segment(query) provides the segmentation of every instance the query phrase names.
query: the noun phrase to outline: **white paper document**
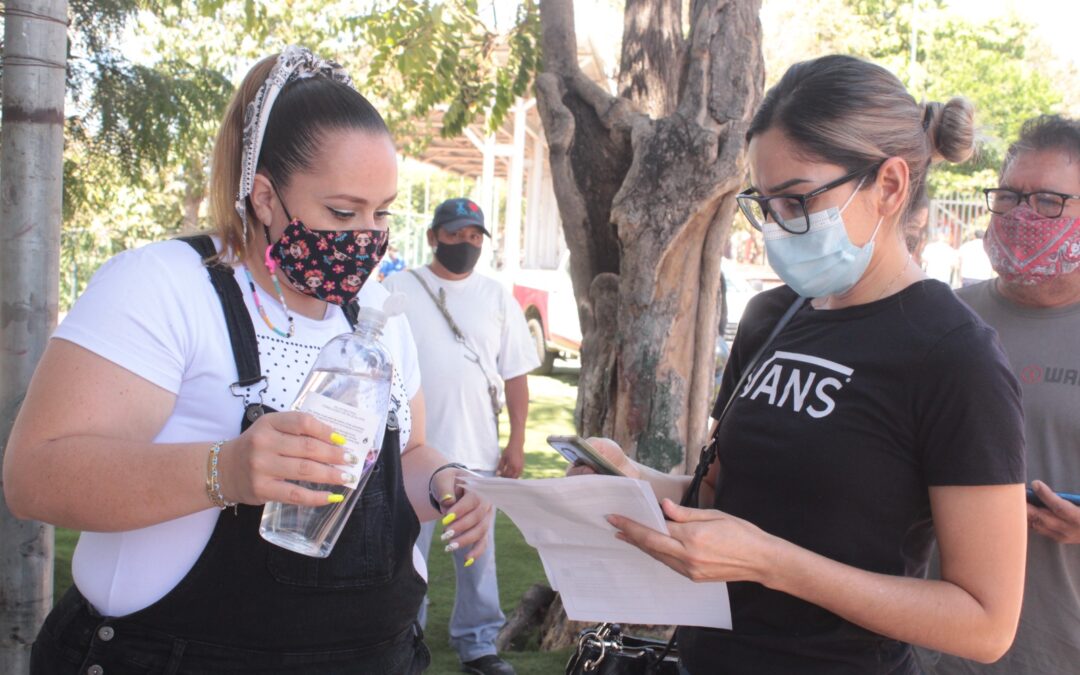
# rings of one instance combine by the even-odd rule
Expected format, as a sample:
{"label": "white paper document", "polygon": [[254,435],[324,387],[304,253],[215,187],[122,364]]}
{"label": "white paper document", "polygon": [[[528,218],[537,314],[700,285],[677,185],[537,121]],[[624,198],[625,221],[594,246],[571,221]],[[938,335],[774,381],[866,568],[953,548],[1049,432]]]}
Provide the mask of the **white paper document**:
{"label": "white paper document", "polygon": [[615,528],[604,519],[609,513],[624,516],[664,533],[669,532],[653,491],[648,482],[622,477],[591,475],[552,479],[518,480],[501,478],[467,477],[464,485],[488,499],[511,518],[529,544],[537,548],[551,586],[560,593],[569,619],[587,622],[610,622],[731,628],[731,614],[725,582],[693,582],[628,543],[615,539]]}

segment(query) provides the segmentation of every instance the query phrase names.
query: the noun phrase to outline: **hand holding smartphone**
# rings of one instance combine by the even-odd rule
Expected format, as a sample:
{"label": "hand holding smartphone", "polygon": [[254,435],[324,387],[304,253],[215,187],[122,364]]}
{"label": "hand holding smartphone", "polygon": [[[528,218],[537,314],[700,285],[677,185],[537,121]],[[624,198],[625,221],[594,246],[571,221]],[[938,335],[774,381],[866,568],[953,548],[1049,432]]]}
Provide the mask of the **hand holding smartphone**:
{"label": "hand holding smartphone", "polygon": [[557,435],[552,435],[547,437],[547,442],[572,464],[582,464],[589,467],[598,474],[620,476],[625,475],[600,453],[583,439],[577,436],[569,435],[565,436]]}
{"label": "hand holding smartphone", "polygon": [[[1028,502],[1034,505],[1042,508],[1046,508],[1046,506],[1034,491],[1029,487],[1026,492]],[[1061,492],[1055,492],[1056,495],[1077,506],[1080,506],[1080,495]]]}

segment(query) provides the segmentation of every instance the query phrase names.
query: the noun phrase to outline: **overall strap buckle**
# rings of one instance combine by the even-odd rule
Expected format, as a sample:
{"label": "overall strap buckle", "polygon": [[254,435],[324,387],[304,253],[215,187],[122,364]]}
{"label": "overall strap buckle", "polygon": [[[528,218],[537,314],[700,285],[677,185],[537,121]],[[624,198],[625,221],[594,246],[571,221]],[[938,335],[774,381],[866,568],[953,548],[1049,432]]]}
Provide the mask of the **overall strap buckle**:
{"label": "overall strap buckle", "polygon": [[[254,379],[237,381],[229,385],[230,391],[234,397],[242,398],[245,407],[249,407],[253,398],[252,393],[257,399],[254,405],[261,405],[263,394],[268,390],[269,386],[268,378],[265,375]],[[258,386],[258,390],[253,391]]]}

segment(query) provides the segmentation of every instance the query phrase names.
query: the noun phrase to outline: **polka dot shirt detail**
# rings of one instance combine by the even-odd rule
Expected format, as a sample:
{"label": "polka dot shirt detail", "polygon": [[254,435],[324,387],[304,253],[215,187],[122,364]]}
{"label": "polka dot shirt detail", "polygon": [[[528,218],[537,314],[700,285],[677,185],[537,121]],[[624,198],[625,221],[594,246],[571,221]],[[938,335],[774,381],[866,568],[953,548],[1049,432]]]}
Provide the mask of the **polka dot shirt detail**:
{"label": "polka dot shirt detail", "polygon": [[[299,393],[301,386],[314,364],[321,350],[322,345],[314,345],[264,334],[257,331],[261,372],[267,378],[268,388],[263,395],[263,402],[276,410],[287,410]],[[396,417],[401,434],[403,448],[411,430],[411,413],[405,388],[399,369],[395,366],[391,387],[390,410]]]}

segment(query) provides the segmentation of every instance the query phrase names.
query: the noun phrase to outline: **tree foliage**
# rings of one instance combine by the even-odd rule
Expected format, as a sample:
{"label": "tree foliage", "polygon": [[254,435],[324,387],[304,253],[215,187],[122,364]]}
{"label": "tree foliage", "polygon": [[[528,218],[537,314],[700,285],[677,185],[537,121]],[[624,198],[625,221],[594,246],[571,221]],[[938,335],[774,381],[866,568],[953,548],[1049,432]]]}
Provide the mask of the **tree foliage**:
{"label": "tree foliage", "polygon": [[[64,222],[61,257],[62,307],[77,295],[100,263],[120,250],[193,228],[205,197],[213,138],[236,81],[255,60],[289,44],[302,44],[338,60],[352,73],[359,89],[383,110],[396,131],[410,131],[407,122],[442,104],[448,105],[446,135],[454,135],[474,120],[485,117],[492,128],[500,124],[516,98],[526,92],[539,57],[536,7],[532,1],[521,4],[509,32],[500,34],[481,23],[476,1],[363,3],[346,0],[292,0],[275,4],[250,0],[71,0],[69,4],[68,106],[64,171]],[[430,58],[441,53],[434,78]],[[419,207],[419,203],[403,205],[407,212]],[[374,49],[365,46],[378,38]]]}
{"label": "tree foliage", "polygon": [[933,193],[972,192],[993,182],[1009,141],[1015,138],[1024,119],[1060,109],[1064,97],[1056,82],[1047,75],[1047,55],[1029,22],[1015,15],[974,22],[948,11],[948,0],[820,0],[812,5],[794,0],[768,0],[765,11],[768,19],[785,26],[782,40],[766,44],[768,79],[774,83],[791,63],[831,52],[850,53],[878,62],[900,76],[917,100],[943,101],[962,95],[975,103],[981,135],[981,149],[976,159],[961,166],[942,165],[929,175]]}
{"label": "tree foliage", "polygon": [[233,90],[233,80],[257,59],[292,42],[303,43],[323,53],[345,52],[347,65],[354,68],[363,50],[345,50],[352,42],[341,19],[356,5],[328,0],[295,0],[289,3],[229,2],[222,0],[73,0],[70,5],[68,76],[69,102],[65,131],[64,220],[61,259],[62,307],[75,298],[99,264],[116,252],[196,226],[199,209],[205,197],[214,134]]}
{"label": "tree foliage", "polygon": [[[355,75],[359,88],[383,110],[409,152],[422,145],[430,112],[444,107],[442,134],[452,136],[481,119],[490,131],[500,126],[517,96],[527,95],[540,61],[539,14],[535,0],[517,3],[513,14],[497,22],[482,19],[504,5],[473,0],[378,0],[360,5],[344,0],[293,0],[276,4],[247,0],[70,0],[69,107],[65,156],[65,248],[80,242],[80,251],[64,249],[65,261],[82,255],[75,291],[98,263],[119,248],[168,235],[191,223],[205,194],[213,135],[237,77],[257,58],[289,43],[302,43],[338,59]],[[1029,24],[1016,17],[975,24],[946,13],[947,0],[836,0],[769,0],[765,3],[767,75],[773,82],[791,62],[829,52],[856,53],[884,64],[909,83],[916,97],[942,101],[960,93],[976,101],[986,138],[980,159],[966,166],[938,169],[930,179],[935,192],[969,191],[992,180],[1005,147],[1026,117],[1060,108],[1063,97],[1048,73],[1045,48],[1037,44]],[[71,296],[71,275],[64,274],[64,298]],[[132,59],[134,41],[144,58]],[[773,9],[788,2],[787,15]],[[916,60],[910,60],[913,34]]]}
{"label": "tree foliage", "polygon": [[61,252],[61,307],[67,307],[102,261],[121,250],[177,232],[184,222],[184,202],[203,193],[213,126],[220,117],[233,89],[227,73],[202,57],[197,49],[186,49],[187,42],[178,39],[161,52],[162,57],[148,62],[133,62],[124,48],[141,16],[206,12],[210,3],[131,0],[72,0],[69,4],[68,104],[65,119],[64,212]]}
{"label": "tree foliage", "polygon": [[205,152],[207,120],[219,118],[233,88],[223,71],[187,57],[183,49],[165,51],[168,56],[151,65],[132,63],[118,47],[124,33],[140,10],[166,12],[171,5],[124,0],[74,0],[71,4],[71,17],[69,65],[69,93],[74,110],[69,112],[67,126],[68,136],[86,145],[87,150],[111,157],[119,168],[121,177],[139,186],[148,175],[192,154]]}
{"label": "tree foliage", "polygon": [[368,77],[379,82],[387,102],[388,120],[395,129],[415,138],[413,132],[436,106],[446,105],[442,123],[442,136],[458,136],[466,126],[479,119],[484,119],[488,130],[493,131],[501,125],[516,98],[526,93],[539,63],[539,19],[535,1],[526,0],[518,5],[512,28],[501,34],[488,27],[480,18],[476,0],[403,0],[378,7],[370,14],[352,19],[374,52]]}
{"label": "tree foliage", "polygon": [[[963,96],[975,102],[983,137],[980,151],[975,160],[959,167],[941,167],[932,175],[932,184],[939,192],[958,191],[970,192],[986,186],[1000,167],[1008,143],[1015,139],[1024,120],[1056,109],[1063,99],[1036,58],[1038,43],[1030,23],[1014,15],[977,23],[966,21],[944,11],[944,0],[933,0],[914,22],[917,32],[912,31],[911,3],[894,0],[849,0],[865,27],[883,37],[868,55],[895,68],[908,81],[915,97],[943,101],[955,96]],[[915,39],[915,63],[910,60],[912,35]]]}

